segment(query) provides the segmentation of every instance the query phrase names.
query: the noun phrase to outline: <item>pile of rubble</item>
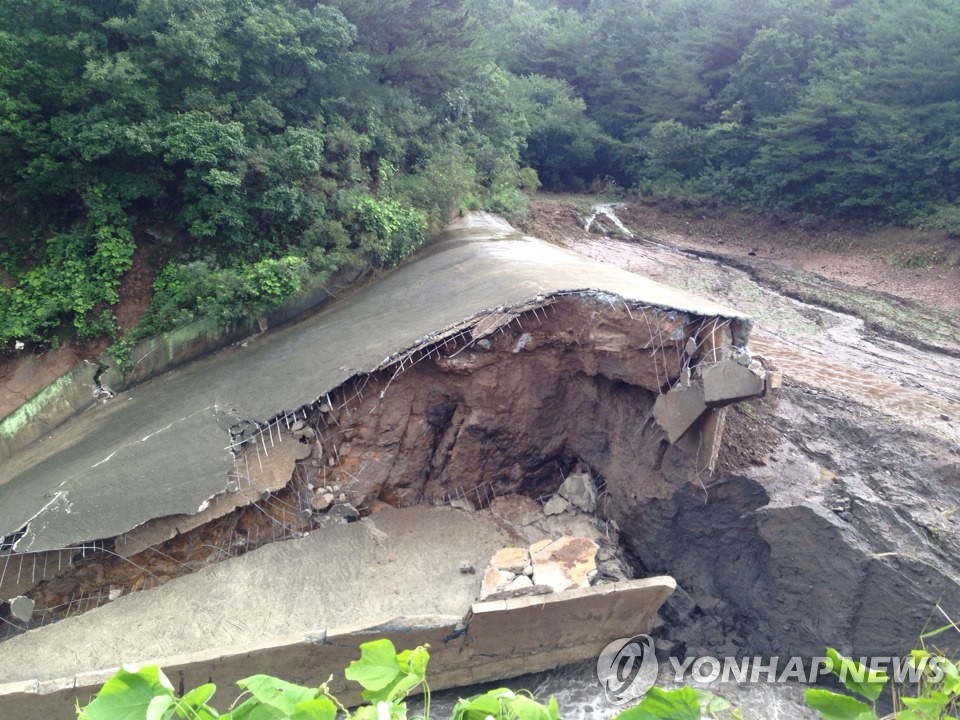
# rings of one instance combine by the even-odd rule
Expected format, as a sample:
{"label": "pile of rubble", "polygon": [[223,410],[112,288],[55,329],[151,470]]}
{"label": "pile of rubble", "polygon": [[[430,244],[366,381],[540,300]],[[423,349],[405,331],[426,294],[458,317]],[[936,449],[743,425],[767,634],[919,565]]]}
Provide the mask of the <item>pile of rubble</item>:
{"label": "pile of rubble", "polygon": [[555,540],[548,539],[542,540],[527,547],[506,547],[495,553],[484,573],[480,594],[480,601],[504,599],[529,595],[547,594],[577,588],[589,587],[593,578],[597,575],[596,559],[599,545],[587,537],[562,537]]}

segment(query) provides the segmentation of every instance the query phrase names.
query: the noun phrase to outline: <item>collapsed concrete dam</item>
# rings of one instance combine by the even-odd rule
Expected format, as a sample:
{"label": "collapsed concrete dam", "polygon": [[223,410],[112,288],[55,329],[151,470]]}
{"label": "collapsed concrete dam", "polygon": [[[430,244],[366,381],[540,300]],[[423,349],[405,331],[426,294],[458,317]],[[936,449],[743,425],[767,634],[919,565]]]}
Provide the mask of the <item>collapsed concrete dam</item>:
{"label": "collapsed concrete dam", "polygon": [[[138,660],[166,658],[347,625],[367,627],[412,614],[456,617],[476,599],[479,580],[457,565],[483,566],[498,547],[566,534],[577,524],[610,546],[601,550],[594,580],[624,581],[637,574],[626,538],[638,509],[688,494],[703,499],[716,459],[728,404],[765,393],[774,380],[748,352],[749,320],[736,311],[520,235],[494,217],[471,214],[411,262],[312,316],[144,383],[90,409],[4,462],[0,475],[0,607],[8,639],[0,644],[0,683],[43,683]],[[565,476],[587,475],[597,495],[587,517],[557,506]],[[647,618],[670,591],[642,589]],[[394,562],[385,602],[381,566]],[[425,506],[434,514],[402,515],[403,510]],[[321,596],[321,607],[307,613],[302,606]],[[73,688],[68,681],[31,690]],[[550,517],[540,507],[555,498]]]}

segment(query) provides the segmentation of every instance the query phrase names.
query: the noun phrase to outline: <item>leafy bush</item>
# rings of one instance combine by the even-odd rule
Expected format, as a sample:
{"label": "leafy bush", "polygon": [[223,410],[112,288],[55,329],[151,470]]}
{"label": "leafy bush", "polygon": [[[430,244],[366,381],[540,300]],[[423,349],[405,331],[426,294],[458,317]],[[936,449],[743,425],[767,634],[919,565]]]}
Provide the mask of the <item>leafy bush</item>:
{"label": "leafy bush", "polygon": [[893,694],[894,714],[887,717],[899,720],[952,720],[956,715],[960,700],[960,668],[944,656],[933,654],[922,648],[911,652],[907,668],[916,672],[918,677],[914,695],[910,695],[904,686],[899,686],[885,673],[870,669],[853,660],[842,657],[834,648],[827,648],[827,656],[832,661],[831,672],[839,678],[847,690],[863,699],[822,689],[810,689],[806,691],[806,703],[819,712],[823,720],[878,720],[876,704],[883,690],[890,686]]}
{"label": "leafy bush", "polygon": [[[397,653],[391,641],[381,639],[360,645],[361,659],[351,662],[344,672],[346,679],[357,683],[363,688],[361,696],[366,704],[349,711],[329,690],[329,680],[316,688],[300,686],[266,675],[254,675],[236,683],[244,691],[233,703],[228,712],[220,714],[208,704],[217,689],[213,683],[207,683],[178,698],[171,683],[157,666],[147,666],[140,669],[121,669],[106,683],[90,703],[77,709],[79,720],[169,720],[173,717],[193,720],[333,720],[339,716],[355,720],[407,720],[407,695],[421,688],[425,697],[423,720],[430,718],[430,689],[425,677],[430,654],[424,646]],[[554,698],[541,705],[528,693],[498,688],[457,702],[453,709],[452,720],[559,720],[559,709]],[[617,715],[615,720],[699,720],[703,708],[713,717],[729,709],[729,703],[708,693],[687,688],[669,691],[652,688],[640,704]]]}

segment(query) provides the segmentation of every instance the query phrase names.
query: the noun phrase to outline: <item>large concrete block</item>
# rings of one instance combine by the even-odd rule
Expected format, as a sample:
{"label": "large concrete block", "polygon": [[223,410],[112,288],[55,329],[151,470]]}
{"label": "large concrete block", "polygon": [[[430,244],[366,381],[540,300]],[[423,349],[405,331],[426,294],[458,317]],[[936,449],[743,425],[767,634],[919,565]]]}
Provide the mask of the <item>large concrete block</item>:
{"label": "large concrete block", "polygon": [[702,376],[704,400],[708,406],[719,407],[742,400],[763,395],[765,387],[763,375],[759,375],[731,359],[703,368]]}
{"label": "large concrete block", "polygon": [[688,387],[676,386],[666,393],[658,396],[654,406],[654,418],[667,434],[671,443],[677,442],[707,408],[704,398],[704,388],[698,383],[693,383]]}

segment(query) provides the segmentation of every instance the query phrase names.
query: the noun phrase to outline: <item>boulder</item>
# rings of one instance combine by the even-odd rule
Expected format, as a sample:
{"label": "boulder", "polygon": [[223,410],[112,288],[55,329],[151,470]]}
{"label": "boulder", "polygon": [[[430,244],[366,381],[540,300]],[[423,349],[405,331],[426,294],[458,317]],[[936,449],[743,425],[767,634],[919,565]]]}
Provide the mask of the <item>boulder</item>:
{"label": "boulder", "polygon": [[563,483],[558,490],[559,496],[567,501],[574,507],[584,512],[590,513],[596,511],[597,501],[597,491],[592,478],[589,473],[584,472],[572,473]]}

